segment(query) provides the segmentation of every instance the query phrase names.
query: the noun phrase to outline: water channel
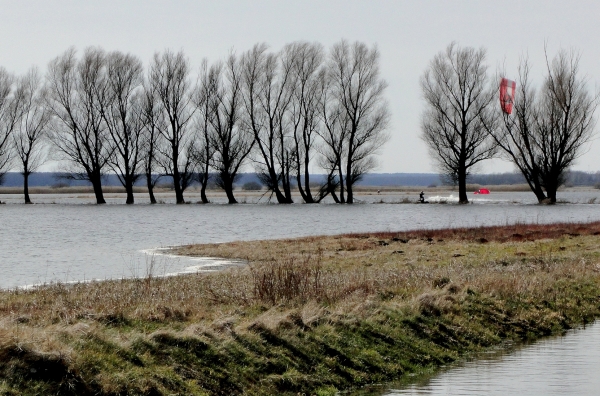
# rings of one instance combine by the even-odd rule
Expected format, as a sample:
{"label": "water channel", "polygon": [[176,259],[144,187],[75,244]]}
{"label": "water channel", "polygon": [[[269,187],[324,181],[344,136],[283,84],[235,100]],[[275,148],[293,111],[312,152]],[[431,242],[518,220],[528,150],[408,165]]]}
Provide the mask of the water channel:
{"label": "water channel", "polygon": [[433,376],[424,376],[405,383],[350,393],[354,396],[442,395],[520,395],[539,396],[562,395],[600,395],[600,321],[587,327],[573,330],[562,336],[541,340],[532,344],[518,346],[514,348],[505,348],[478,355],[473,359],[456,364]]}

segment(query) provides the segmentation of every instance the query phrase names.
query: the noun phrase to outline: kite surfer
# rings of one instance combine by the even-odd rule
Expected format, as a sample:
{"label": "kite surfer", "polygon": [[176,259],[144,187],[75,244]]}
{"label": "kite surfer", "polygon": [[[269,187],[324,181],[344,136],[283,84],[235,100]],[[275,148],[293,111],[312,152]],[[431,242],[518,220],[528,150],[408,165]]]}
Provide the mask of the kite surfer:
{"label": "kite surfer", "polygon": [[425,203],[424,194],[424,193],[422,190],[419,195],[419,202],[421,203]]}

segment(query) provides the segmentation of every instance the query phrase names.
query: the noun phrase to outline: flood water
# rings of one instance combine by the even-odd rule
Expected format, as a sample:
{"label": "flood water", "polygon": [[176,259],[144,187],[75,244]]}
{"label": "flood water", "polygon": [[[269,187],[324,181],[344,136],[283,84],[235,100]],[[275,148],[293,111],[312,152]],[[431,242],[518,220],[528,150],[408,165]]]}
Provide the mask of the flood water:
{"label": "flood water", "polygon": [[529,345],[495,351],[480,355],[475,359],[458,364],[432,377],[418,378],[412,383],[389,387],[384,391],[357,391],[354,396],[440,395],[528,395],[532,396],[561,395],[600,395],[600,321],[588,327],[570,331],[566,335],[542,340]]}
{"label": "flood water", "polygon": [[[315,205],[298,204],[284,205],[263,203],[231,205],[219,204],[199,205],[143,204],[123,205],[124,196],[108,197],[108,205],[94,205],[92,195],[33,195],[34,205],[21,205],[21,196],[1,196],[6,205],[0,205],[0,289],[57,281],[64,282],[144,276],[150,267],[147,253],[154,249],[175,245],[308,236],[355,232],[390,231],[430,228],[509,224],[517,222],[538,223],[600,220],[600,204],[580,203],[549,206],[531,204],[532,193],[501,193],[477,197],[472,205],[452,205],[456,198],[450,193],[435,197],[427,197],[432,202],[446,200],[449,204],[393,204],[384,202],[417,201],[417,194],[375,195],[358,196],[363,203],[354,205],[321,204]],[[209,261],[159,256],[153,268],[154,275],[190,272],[215,264]],[[600,191],[592,190],[584,192],[565,192],[558,198],[576,202],[600,202]],[[242,200],[256,201],[259,196],[251,196]],[[197,198],[190,194],[187,198],[192,202]],[[168,203],[169,195],[162,198]]]}

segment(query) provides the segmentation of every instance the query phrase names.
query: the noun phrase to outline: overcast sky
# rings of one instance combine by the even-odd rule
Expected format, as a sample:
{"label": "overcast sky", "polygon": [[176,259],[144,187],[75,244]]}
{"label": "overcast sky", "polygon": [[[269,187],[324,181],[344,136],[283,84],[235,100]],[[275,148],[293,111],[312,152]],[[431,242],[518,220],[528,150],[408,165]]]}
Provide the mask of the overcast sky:
{"label": "overcast sky", "polygon": [[[435,168],[420,137],[420,117],[424,106],[419,87],[419,78],[434,55],[454,40],[463,46],[485,47],[488,51],[488,65],[492,74],[503,64],[509,76],[514,75],[520,55],[528,54],[537,75],[542,76],[544,71],[544,42],[552,56],[560,48],[575,48],[581,52],[581,70],[588,77],[591,89],[595,91],[600,81],[600,4],[594,1],[489,1],[481,0],[459,1],[440,0],[418,1],[410,0],[370,1],[288,1],[284,0],[210,1],[107,0],[99,1],[66,0],[0,0],[0,65],[19,75],[35,64],[44,71],[48,62],[71,46],[81,50],[88,46],[100,46],[107,50],[119,50],[136,54],[147,64],[155,51],[183,49],[197,70],[203,57],[213,61],[223,58],[231,50],[242,52],[259,42],[266,42],[276,51],[289,42],[300,40],[317,41],[328,47],[343,38],[377,45],[381,53],[381,72],[390,85],[386,93],[392,114],[391,139],[382,151],[378,172],[434,172]],[[595,140],[574,168],[589,171],[600,171],[600,142]],[[494,161],[482,165],[480,172],[500,172],[514,169],[507,163]]]}

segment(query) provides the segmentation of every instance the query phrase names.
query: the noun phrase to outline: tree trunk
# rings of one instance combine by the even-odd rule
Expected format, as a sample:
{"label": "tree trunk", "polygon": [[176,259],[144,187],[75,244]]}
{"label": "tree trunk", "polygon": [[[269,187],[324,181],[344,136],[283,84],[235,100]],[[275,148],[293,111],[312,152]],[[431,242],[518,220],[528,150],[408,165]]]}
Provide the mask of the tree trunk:
{"label": "tree trunk", "polygon": [[534,195],[535,194],[538,201],[538,203],[545,203],[547,200],[547,198],[544,193],[543,190],[539,190],[541,191],[534,191]]}
{"label": "tree trunk", "polygon": [[310,178],[308,162],[309,160],[308,154],[306,157],[305,155],[304,178],[304,184],[305,196],[307,197],[303,197],[306,203],[315,203],[315,201],[312,195],[310,188]]}
{"label": "tree trunk", "polygon": [[101,182],[101,176],[97,175],[94,175],[94,176],[90,178],[91,184],[92,182],[94,192],[96,199],[97,204],[105,204],[106,202],[103,196],[103,194]]}
{"label": "tree trunk", "polygon": [[126,178],[125,187],[127,196],[126,200],[126,204],[132,204],[134,203],[133,186],[133,182],[130,177]]}
{"label": "tree trunk", "polygon": [[157,202],[154,195],[153,190],[154,186],[152,180],[152,174],[150,173],[146,173],[146,177],[148,192],[151,204],[156,204]]}
{"label": "tree trunk", "polygon": [[556,197],[557,191],[561,184],[559,181],[561,177],[560,173],[556,174],[553,171],[549,172],[551,177],[546,177],[542,183],[544,188],[546,192],[547,199],[543,203],[551,204],[555,204],[557,201]]}
{"label": "tree trunk", "polygon": [[228,180],[224,182],[224,187],[228,201],[229,204],[236,204],[238,203],[234,196],[233,191],[233,182],[229,180]]}
{"label": "tree trunk", "polygon": [[346,203],[348,204],[352,204],[354,203],[353,198],[353,187],[350,179],[347,175],[346,180]]}
{"label": "tree trunk", "polygon": [[276,198],[278,202],[278,203],[282,204],[283,203],[289,203],[287,202],[285,197],[281,192],[279,188],[275,188],[275,192]]}
{"label": "tree trunk", "polygon": [[348,156],[346,166],[346,181],[345,179],[346,187],[346,204],[353,204],[353,187],[352,169],[353,157],[354,153],[352,149],[352,143],[355,129],[353,129],[350,138],[350,146],[348,150]]}
{"label": "tree trunk", "polygon": [[210,202],[207,197],[206,194],[206,180],[201,186],[201,202],[205,204]]}
{"label": "tree trunk", "polygon": [[286,203],[293,203],[293,200],[291,195],[290,176],[290,162],[288,157],[283,170],[284,174],[283,185],[286,201]]}
{"label": "tree trunk", "polygon": [[531,188],[537,199],[539,203],[544,203],[547,199],[547,198],[543,190],[539,184],[540,183],[534,183],[534,185],[532,186],[530,185]]}
{"label": "tree trunk", "polygon": [[345,199],[344,184],[344,180],[341,168],[341,162],[339,165],[339,172],[340,182],[339,184],[340,188],[340,192],[339,203],[346,203]]}
{"label": "tree trunk", "polygon": [[305,192],[302,186],[301,180],[301,176],[299,171],[298,170],[296,177],[297,182],[298,186],[298,189],[302,198],[305,203],[312,203],[311,200],[311,199]]}
{"label": "tree trunk", "polygon": [[24,196],[25,204],[30,204],[32,203],[30,199],[28,188],[28,182],[29,172],[25,172],[23,175],[24,179]]}
{"label": "tree trunk", "polygon": [[557,201],[556,197],[557,189],[552,186],[553,187],[547,187],[546,190],[548,199],[547,200],[549,204],[555,204]]}
{"label": "tree trunk", "polygon": [[341,203],[340,200],[335,192],[334,188],[333,190],[332,188],[330,191],[330,195],[331,194],[333,198],[335,203]]}
{"label": "tree trunk", "polygon": [[207,197],[206,194],[206,189],[209,178],[209,173],[208,160],[207,163],[201,176],[199,177],[201,186],[201,202],[205,204],[210,202]]}
{"label": "tree trunk", "polygon": [[178,169],[175,167],[173,174],[173,180],[176,198],[176,203],[179,204],[184,204],[185,202],[183,196],[183,192],[181,186],[181,178]]}
{"label": "tree trunk", "polygon": [[458,176],[459,198],[459,204],[467,204],[469,203],[466,190],[466,169],[464,165],[460,165],[458,171]]}
{"label": "tree trunk", "polygon": [[274,169],[270,168],[269,169],[269,175],[271,182],[273,190],[275,194],[277,200],[279,204],[287,203],[291,203],[281,191],[281,189],[279,188],[277,180],[278,180],[277,176],[275,173]]}

